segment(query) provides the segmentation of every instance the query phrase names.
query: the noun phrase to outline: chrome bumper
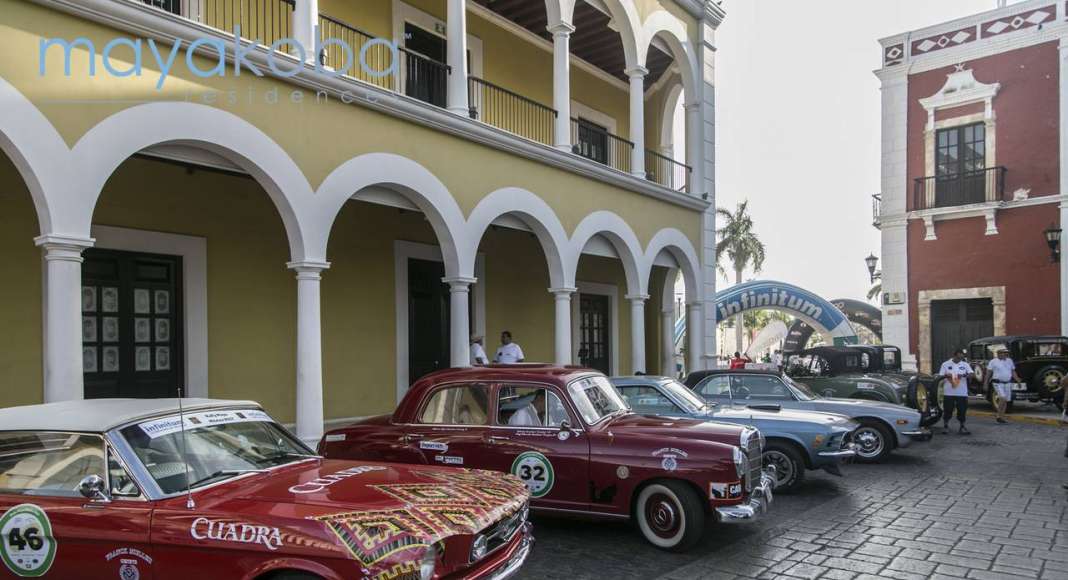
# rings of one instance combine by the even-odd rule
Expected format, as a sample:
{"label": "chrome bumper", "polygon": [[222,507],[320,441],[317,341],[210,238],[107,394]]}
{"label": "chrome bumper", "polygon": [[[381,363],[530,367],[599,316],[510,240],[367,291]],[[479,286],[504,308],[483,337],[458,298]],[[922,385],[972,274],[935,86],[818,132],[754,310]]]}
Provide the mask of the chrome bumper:
{"label": "chrome bumper", "polygon": [[920,429],[907,431],[902,431],[901,434],[911,438],[918,439],[924,439],[931,436],[931,430],[924,428]]}
{"label": "chrome bumper", "polygon": [[487,580],[504,580],[511,577],[516,574],[525,562],[531,551],[533,546],[534,540],[531,530],[531,523],[526,523],[520,532],[523,536],[518,547],[514,551],[510,557],[487,575],[483,577]]}
{"label": "chrome bumper", "polygon": [[760,482],[752,489],[748,503],[714,508],[717,520],[722,523],[735,523],[749,521],[756,519],[766,512],[773,499],[773,490],[775,485],[774,468],[769,466],[762,471]]}
{"label": "chrome bumper", "polygon": [[835,451],[823,451],[818,453],[818,456],[823,458],[840,459],[846,459],[855,457],[857,453],[855,444],[851,443],[840,449]]}

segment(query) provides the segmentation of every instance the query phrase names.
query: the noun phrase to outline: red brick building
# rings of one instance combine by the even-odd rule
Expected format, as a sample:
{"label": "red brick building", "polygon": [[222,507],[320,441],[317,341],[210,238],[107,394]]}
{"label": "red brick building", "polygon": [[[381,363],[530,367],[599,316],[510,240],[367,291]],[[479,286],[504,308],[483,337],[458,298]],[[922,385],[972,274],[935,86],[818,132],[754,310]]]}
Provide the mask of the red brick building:
{"label": "red brick building", "polygon": [[882,83],[882,189],[876,222],[882,231],[883,319],[884,341],[904,347],[910,360],[926,371],[974,338],[1002,334],[1062,334],[1068,321],[1064,262],[1053,262],[1045,230],[1060,228],[1065,196],[1065,133],[1062,122],[1068,101],[1068,5],[1064,2],[1031,0],[883,39],[883,67],[876,72]]}

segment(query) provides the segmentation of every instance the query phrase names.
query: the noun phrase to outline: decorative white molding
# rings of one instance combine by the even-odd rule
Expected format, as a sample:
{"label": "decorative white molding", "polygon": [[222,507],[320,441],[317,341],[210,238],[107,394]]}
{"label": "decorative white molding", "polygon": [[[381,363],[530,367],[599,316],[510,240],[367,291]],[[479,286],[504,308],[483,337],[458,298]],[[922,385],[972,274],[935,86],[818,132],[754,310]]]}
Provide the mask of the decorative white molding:
{"label": "decorative white molding", "polygon": [[[983,217],[986,221],[985,235],[997,235],[996,216],[997,212],[1039,205],[1068,202],[1068,195],[1044,195],[1046,196],[1031,197],[1019,200],[987,202],[914,211],[908,213],[905,219],[922,219],[926,229],[925,241],[937,240],[934,222],[979,217]],[[883,222],[885,228],[891,220],[900,222],[900,216],[887,216]]]}
{"label": "decorative white molding", "polygon": [[[929,290],[918,291],[917,305],[919,368],[921,372],[933,372],[934,365],[932,347],[931,303],[935,301],[989,298],[992,302],[994,331],[992,335],[1000,336],[1005,334],[1006,324],[1006,289],[1004,286],[983,287]],[[958,345],[963,348],[967,345]]]}
{"label": "decorative white molding", "polygon": [[180,256],[182,260],[182,295],[184,363],[185,389],[189,397],[209,398],[208,354],[209,350],[207,279],[207,239],[199,237],[93,224],[92,230],[96,248],[114,250]]}
{"label": "decorative white molding", "polygon": [[986,84],[974,79],[974,69],[964,69],[961,63],[954,72],[949,74],[943,87],[932,96],[918,100],[928,113],[928,128],[933,129],[935,125],[935,112],[941,109],[953,108],[979,102],[984,102],[986,120],[994,117],[992,102],[1001,87],[1000,83]]}

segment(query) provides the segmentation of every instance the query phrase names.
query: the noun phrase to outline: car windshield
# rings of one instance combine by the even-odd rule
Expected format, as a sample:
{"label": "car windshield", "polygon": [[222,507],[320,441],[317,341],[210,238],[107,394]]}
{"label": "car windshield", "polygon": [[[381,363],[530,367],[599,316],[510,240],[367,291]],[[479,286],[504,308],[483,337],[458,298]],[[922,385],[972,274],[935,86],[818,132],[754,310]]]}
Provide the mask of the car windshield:
{"label": "car windshield", "polygon": [[675,380],[669,380],[662,383],[663,390],[688,413],[696,413],[709,408],[708,404],[691,390]]}
{"label": "car windshield", "polygon": [[592,425],[597,423],[612,414],[629,411],[629,407],[618,392],[604,376],[595,376],[576,380],[568,385],[572,400],[581,415],[588,425]]}
{"label": "car windshield", "polygon": [[165,495],[210,484],[246,473],[255,472],[315,456],[311,451],[260,410],[239,409],[206,411],[184,414],[184,427],[177,414],[144,422],[121,429],[122,435]]}
{"label": "car windshield", "polygon": [[821,398],[813,392],[808,385],[794,381],[792,378],[784,374],[782,377],[784,381],[791,389],[799,400],[804,401],[811,401]]}

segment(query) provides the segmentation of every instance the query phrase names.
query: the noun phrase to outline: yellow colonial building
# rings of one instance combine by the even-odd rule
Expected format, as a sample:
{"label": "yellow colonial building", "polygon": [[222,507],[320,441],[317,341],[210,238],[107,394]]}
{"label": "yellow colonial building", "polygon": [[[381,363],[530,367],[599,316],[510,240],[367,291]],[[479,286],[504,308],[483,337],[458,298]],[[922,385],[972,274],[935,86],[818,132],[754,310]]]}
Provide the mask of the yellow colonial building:
{"label": "yellow colonial building", "polygon": [[674,372],[676,353],[685,352],[687,369],[707,366],[715,349],[710,303],[714,295],[714,32],[724,16],[716,2],[682,0],[0,0],[0,265],[0,322],[5,330],[0,356],[0,406],[94,397],[202,396],[257,400],[307,440],[318,440],[325,423],[390,411],[412,381],[432,369],[469,365],[469,336],[484,335],[491,358],[501,331],[509,329],[529,361],[586,364],[611,373]]}

